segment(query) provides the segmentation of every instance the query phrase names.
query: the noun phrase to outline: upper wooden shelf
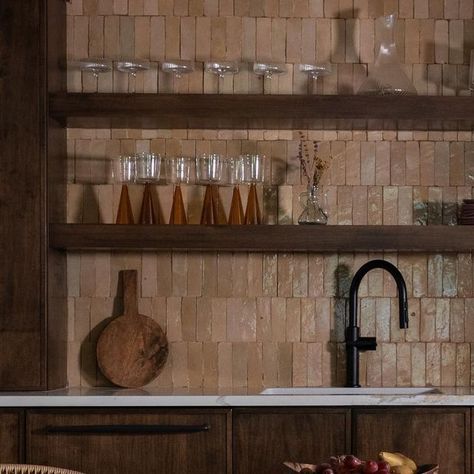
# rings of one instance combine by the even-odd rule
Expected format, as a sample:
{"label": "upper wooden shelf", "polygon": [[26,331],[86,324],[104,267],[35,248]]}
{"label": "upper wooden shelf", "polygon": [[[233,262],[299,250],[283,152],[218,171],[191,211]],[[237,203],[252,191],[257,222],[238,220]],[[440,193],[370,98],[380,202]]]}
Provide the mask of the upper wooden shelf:
{"label": "upper wooden shelf", "polygon": [[49,243],[51,247],[61,249],[122,250],[233,251],[304,252],[398,251],[411,252],[469,252],[474,249],[474,226],[309,226],[287,225],[236,226],[160,225],[70,224],[51,224],[50,229]]}
{"label": "upper wooden shelf", "polygon": [[471,129],[474,112],[474,99],[470,97],[424,96],[401,96],[281,95],[152,94],[151,94],[73,93],[51,95],[49,103],[51,116],[70,127],[87,128],[219,128],[286,129],[325,128],[323,121],[337,120],[337,128],[344,129],[370,128],[373,121],[385,120],[382,128],[379,122],[372,125],[376,128],[423,129]]}

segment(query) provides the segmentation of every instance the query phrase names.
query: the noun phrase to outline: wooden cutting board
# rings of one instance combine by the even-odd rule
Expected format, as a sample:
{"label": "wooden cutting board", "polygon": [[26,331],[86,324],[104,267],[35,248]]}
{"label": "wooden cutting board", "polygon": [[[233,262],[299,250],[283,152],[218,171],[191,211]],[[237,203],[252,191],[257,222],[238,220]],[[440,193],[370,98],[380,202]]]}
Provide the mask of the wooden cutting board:
{"label": "wooden cutting board", "polygon": [[126,270],[121,272],[123,288],[124,314],[118,317],[108,324],[99,337],[96,350],[99,368],[107,379],[118,386],[130,388],[143,386],[149,383],[158,376],[167,359],[168,353],[168,344],[166,336],[157,322],[150,318],[138,313],[137,288],[137,270]]}

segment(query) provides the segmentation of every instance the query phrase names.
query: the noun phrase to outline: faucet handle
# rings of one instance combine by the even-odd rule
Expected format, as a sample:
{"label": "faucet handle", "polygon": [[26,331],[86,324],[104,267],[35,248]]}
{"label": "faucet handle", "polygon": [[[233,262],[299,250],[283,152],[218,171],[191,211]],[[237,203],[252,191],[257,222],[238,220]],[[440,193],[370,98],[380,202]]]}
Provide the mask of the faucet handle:
{"label": "faucet handle", "polygon": [[375,351],[377,347],[377,342],[375,337],[359,337],[356,342],[355,345],[358,349],[358,350],[362,352],[367,351]]}

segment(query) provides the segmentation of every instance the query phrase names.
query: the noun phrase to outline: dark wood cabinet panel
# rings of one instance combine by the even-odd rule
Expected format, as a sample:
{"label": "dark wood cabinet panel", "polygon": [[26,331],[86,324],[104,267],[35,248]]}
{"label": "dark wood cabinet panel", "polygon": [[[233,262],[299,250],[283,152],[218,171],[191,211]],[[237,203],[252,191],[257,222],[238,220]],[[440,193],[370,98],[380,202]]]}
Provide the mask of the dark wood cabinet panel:
{"label": "dark wood cabinet panel", "polygon": [[16,463],[21,462],[22,458],[24,438],[23,433],[23,413],[19,410],[0,410],[0,462],[5,463]]}
{"label": "dark wood cabinet panel", "polygon": [[353,414],[353,452],[363,458],[373,458],[381,451],[401,452],[412,458],[419,464],[439,463],[440,467],[440,472],[452,474],[471,474],[470,453],[470,409],[460,408],[412,408],[368,409],[355,410]]}
{"label": "dark wood cabinet panel", "polygon": [[[48,325],[48,294],[54,299],[53,306],[64,321],[64,304],[59,305],[59,299],[65,300],[63,289],[54,287],[59,282],[64,286],[64,259],[56,253],[51,261],[54,266],[54,278],[48,278],[49,265],[47,232],[48,210],[47,202],[65,202],[57,193],[64,195],[64,179],[60,188],[47,189],[48,175],[53,172],[55,183],[65,166],[64,153],[66,141],[65,131],[54,124],[48,125],[48,93],[64,90],[64,71],[60,72],[59,62],[65,55],[66,6],[64,0],[1,0],[0,6],[0,150],[2,169],[0,176],[0,269],[0,338],[2,345],[0,356],[0,390],[21,390],[55,388],[65,384],[65,344],[57,341],[65,341],[64,325]],[[54,160],[48,165],[48,152],[53,156],[61,157],[61,161]],[[58,320],[52,315],[50,322],[54,323]]]}
{"label": "dark wood cabinet panel", "polygon": [[[28,462],[62,467],[95,474],[134,474],[153,473],[174,474],[191,473],[195,474],[216,473],[226,473],[228,468],[227,457],[227,435],[230,416],[225,410],[193,410],[189,409],[165,410],[105,410],[59,411],[32,411],[27,413],[27,428],[28,444],[26,453]],[[176,431],[162,434],[161,430]],[[203,430],[206,425],[209,429]]]}
{"label": "dark wood cabinet panel", "polygon": [[262,409],[248,411],[236,411],[233,418],[233,460],[234,474],[247,474],[251,473],[268,474],[287,473],[287,469],[283,465],[283,461],[320,462],[337,453],[341,454],[350,451],[350,410],[342,409],[311,409],[272,410]]}

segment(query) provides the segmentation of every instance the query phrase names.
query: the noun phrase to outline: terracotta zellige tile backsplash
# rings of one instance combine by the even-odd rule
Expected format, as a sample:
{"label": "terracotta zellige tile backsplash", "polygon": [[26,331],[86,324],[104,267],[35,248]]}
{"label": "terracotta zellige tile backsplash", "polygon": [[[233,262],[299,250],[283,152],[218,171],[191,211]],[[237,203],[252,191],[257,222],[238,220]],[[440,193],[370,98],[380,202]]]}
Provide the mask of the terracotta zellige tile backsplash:
{"label": "terracotta zellige tile backsplash", "polygon": [[[361,382],[371,386],[471,385],[471,346],[474,342],[474,268],[471,254],[342,253],[338,254],[69,252],[68,257],[69,385],[107,385],[95,363],[95,342],[106,319],[121,312],[121,301],[117,294],[118,271],[133,268],[139,270],[139,311],[151,316],[166,330],[170,345],[170,359],[153,386],[216,389],[220,387],[311,386],[343,384],[345,371],[344,335],[346,300],[351,276],[367,259],[384,258],[397,265],[407,281],[411,327],[406,331],[398,330],[396,289],[388,274],[373,270],[362,282],[360,293],[362,334],[378,336],[378,351],[361,355]],[[73,0],[68,5],[68,59],[72,61],[85,57],[133,57],[150,60],[155,67],[133,79],[115,71],[96,78],[69,67],[67,84],[70,92],[125,92],[321,94],[355,93],[374,59],[375,42],[374,17],[396,11],[399,17],[398,46],[400,59],[421,95],[467,95],[469,50],[474,48],[473,2],[432,0]],[[326,123],[324,128],[304,131],[308,139],[320,142],[320,154],[333,157],[323,180],[328,199],[331,225],[455,224],[461,199],[471,198],[474,175],[474,150],[472,132],[422,128],[396,131],[374,119],[367,130],[344,130]],[[243,152],[258,152],[270,157],[265,185],[259,191],[266,224],[294,224],[301,211],[297,197],[303,190],[297,158],[298,133],[286,130],[68,130],[68,222],[113,223],[121,188],[111,182],[109,160],[122,153],[152,151],[167,155],[212,152],[233,155]],[[332,61],[335,73],[321,80],[314,89],[296,66],[301,62],[317,61]],[[256,60],[286,62],[289,73],[264,82],[248,71],[248,63]],[[177,80],[156,69],[159,61],[181,58],[198,61],[195,73]],[[241,60],[242,72],[221,81],[203,71],[204,60]],[[203,188],[191,186],[184,188],[184,197],[191,222],[198,223]],[[163,218],[168,219],[171,203],[171,186],[157,186],[153,193]],[[129,186],[134,214],[138,214],[143,187]],[[223,203],[228,212],[232,190],[221,188]],[[245,204],[247,189],[241,188]]]}

